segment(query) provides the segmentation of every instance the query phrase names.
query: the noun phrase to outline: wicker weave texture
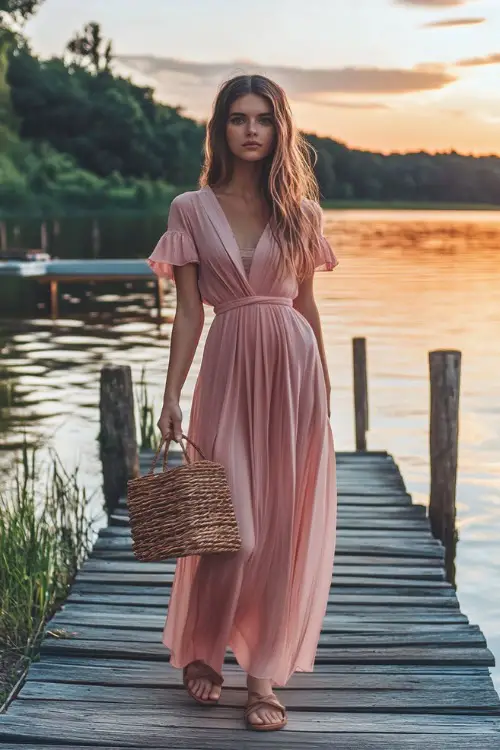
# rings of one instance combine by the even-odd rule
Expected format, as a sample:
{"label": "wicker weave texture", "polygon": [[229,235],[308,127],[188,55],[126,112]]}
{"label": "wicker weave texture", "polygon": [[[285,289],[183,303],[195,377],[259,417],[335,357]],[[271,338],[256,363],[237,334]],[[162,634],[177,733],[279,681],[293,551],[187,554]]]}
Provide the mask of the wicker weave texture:
{"label": "wicker weave texture", "polygon": [[200,460],[156,474],[150,473],[129,481],[127,497],[134,555],[141,561],[159,561],[167,558],[238,551],[242,546],[225,470],[222,465],[206,460]]}

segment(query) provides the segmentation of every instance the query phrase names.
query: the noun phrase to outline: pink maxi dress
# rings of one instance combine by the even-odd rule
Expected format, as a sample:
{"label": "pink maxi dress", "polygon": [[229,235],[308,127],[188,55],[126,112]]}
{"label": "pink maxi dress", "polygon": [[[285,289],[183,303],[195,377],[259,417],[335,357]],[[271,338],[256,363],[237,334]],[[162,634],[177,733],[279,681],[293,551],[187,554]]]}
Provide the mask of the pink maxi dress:
{"label": "pink maxi dress", "polygon": [[[239,664],[250,675],[284,685],[294,671],[312,671],[331,582],[335,541],[336,505],[335,454],[327,410],[326,388],[317,344],[311,325],[292,305],[299,288],[295,277],[281,277],[277,271],[278,250],[268,223],[256,246],[247,276],[236,240],[215,193],[208,186],[177,196],[171,204],[167,229],[147,261],[156,274],[173,280],[173,266],[197,263],[199,290],[204,303],[214,306],[215,317],[208,333],[192,401],[189,434],[208,458],[225,465],[243,544],[238,553],[182,558],[177,564],[163,640],[170,651],[170,664],[179,668],[200,659],[220,674],[228,646]],[[322,233],[321,208],[311,204],[319,212],[318,231],[321,236],[321,252],[316,261],[317,269],[332,270],[338,262]]]}

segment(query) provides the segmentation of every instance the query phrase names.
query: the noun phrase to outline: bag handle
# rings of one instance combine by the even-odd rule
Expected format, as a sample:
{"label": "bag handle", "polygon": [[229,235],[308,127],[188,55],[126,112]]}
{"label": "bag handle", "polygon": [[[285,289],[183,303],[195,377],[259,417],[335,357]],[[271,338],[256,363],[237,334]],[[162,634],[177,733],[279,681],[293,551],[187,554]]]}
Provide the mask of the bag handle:
{"label": "bag handle", "polygon": [[[147,474],[153,474],[158,459],[163,445],[165,444],[162,469],[163,473],[166,469],[167,465],[169,447],[172,440],[172,438],[167,439],[162,437],[159,447],[153,459],[152,464]],[[206,460],[206,458],[198,446],[186,435],[182,433],[182,438],[179,442],[180,446],[187,463],[190,464],[191,460],[188,455],[182,440],[183,439],[193,446],[204,460]]]}

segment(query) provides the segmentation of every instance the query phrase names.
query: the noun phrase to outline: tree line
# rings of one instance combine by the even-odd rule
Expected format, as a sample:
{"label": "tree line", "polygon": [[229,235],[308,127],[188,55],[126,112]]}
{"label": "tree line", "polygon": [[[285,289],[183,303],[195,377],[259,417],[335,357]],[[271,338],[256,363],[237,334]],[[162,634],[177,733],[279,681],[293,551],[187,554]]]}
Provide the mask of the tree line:
{"label": "tree line", "polygon": [[[185,116],[180,108],[156,102],[153,88],[138,85],[112,72],[112,42],[103,38],[98,23],[91,23],[69,40],[63,56],[41,61],[31,50],[25,36],[2,21],[0,44],[0,110],[4,115],[0,129],[0,208],[29,208],[36,205],[47,210],[51,205],[86,208],[130,206],[145,208],[160,205],[175,193],[196,186],[201,165],[205,125]],[[350,201],[374,201],[447,202],[500,205],[500,158],[495,156],[473,157],[452,152],[435,155],[422,153],[384,155],[350,148],[336,140],[305,133],[317,156],[315,168],[323,199]],[[0,0],[0,20],[9,8],[10,17],[19,24],[41,4],[32,0]]]}

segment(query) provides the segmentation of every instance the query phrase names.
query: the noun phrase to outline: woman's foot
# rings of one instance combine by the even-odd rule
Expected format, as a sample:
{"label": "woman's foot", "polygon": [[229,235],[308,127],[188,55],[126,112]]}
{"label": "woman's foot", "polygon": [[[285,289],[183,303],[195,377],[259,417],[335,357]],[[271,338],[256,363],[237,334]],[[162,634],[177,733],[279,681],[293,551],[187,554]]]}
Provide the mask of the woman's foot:
{"label": "woman's foot", "polygon": [[207,665],[201,661],[196,661],[191,663],[184,668],[184,684],[190,696],[199,703],[208,704],[218,703],[221,693],[222,678]]}
{"label": "woman's foot", "polygon": [[248,706],[245,716],[247,724],[252,728],[257,730],[276,729],[282,728],[286,723],[286,710],[281,705],[272,690],[272,682],[268,680],[257,679],[248,675],[247,680],[248,694]]}
{"label": "woman's foot", "polygon": [[216,702],[219,700],[221,693],[221,688],[213,683],[208,678],[196,678],[191,680],[188,680],[187,685],[192,696],[203,702]]}

